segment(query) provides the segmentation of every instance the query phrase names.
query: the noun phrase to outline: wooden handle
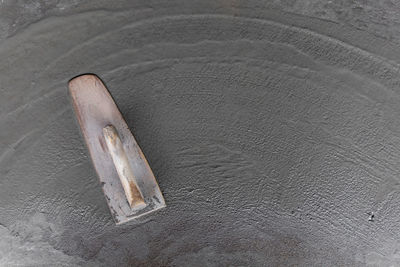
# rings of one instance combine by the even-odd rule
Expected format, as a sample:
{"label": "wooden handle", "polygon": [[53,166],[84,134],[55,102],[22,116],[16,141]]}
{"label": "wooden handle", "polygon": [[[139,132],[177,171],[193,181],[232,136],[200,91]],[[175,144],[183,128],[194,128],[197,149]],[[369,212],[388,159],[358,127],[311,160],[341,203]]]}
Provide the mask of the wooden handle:
{"label": "wooden handle", "polygon": [[122,143],[117,131],[114,126],[110,125],[103,128],[103,134],[105,138],[108,149],[111,156],[116,169],[124,190],[127,199],[129,204],[132,209],[137,209],[142,208],[146,205],[143,198],[142,194],[137,186],[135,177],[131,168],[126,154]]}

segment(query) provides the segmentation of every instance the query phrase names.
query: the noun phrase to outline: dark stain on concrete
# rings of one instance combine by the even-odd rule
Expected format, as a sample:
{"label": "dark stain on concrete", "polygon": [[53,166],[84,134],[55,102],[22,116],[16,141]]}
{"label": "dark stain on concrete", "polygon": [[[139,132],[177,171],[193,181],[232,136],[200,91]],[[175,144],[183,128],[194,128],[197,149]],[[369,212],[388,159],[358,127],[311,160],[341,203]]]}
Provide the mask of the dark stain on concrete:
{"label": "dark stain on concrete", "polygon": [[[400,266],[399,222],[400,124],[399,90],[400,34],[398,25],[400,9],[396,3],[388,1],[190,1],[41,1],[29,2],[4,0],[0,5],[0,265],[9,266],[247,266]],[[106,83],[150,163],[168,204],[167,208],[137,222],[115,227],[74,118],[66,88],[69,78],[89,72],[98,74]]]}

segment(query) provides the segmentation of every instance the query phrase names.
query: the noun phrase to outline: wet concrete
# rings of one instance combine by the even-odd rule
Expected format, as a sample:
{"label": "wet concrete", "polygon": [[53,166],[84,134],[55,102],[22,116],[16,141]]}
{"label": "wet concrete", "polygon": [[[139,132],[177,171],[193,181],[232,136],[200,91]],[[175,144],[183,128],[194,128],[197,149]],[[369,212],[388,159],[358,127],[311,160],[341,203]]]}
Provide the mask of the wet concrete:
{"label": "wet concrete", "polygon": [[[399,99],[400,27],[400,7],[392,1],[363,1],[357,4],[345,1],[221,1],[19,1],[0,1],[0,265],[5,266],[302,266],[400,266],[400,194],[400,112]],[[67,80],[86,71],[98,74],[108,86],[153,169],[166,200],[167,208],[138,222],[115,227],[77,126],[67,92]]]}

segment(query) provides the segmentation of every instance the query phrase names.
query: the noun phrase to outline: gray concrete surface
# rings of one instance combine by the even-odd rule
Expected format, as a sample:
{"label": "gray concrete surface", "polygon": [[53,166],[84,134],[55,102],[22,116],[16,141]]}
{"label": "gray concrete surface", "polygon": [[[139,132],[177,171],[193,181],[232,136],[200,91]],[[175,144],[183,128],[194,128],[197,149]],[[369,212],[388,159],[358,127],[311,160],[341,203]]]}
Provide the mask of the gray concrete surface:
{"label": "gray concrete surface", "polygon": [[[0,266],[400,266],[400,107],[399,102],[400,68],[400,6],[394,1],[254,1],[178,1],[23,1],[1,0],[0,9]],[[76,123],[67,92],[67,80],[86,71],[98,74],[108,86],[151,165],[166,199],[168,208],[138,222],[118,227],[114,225]]]}

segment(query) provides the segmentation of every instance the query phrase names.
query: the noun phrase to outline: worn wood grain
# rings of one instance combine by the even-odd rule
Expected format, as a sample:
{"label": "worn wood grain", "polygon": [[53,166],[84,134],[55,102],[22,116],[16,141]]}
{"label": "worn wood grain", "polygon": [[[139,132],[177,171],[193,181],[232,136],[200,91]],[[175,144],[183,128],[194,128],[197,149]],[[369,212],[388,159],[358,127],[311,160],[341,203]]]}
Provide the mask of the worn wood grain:
{"label": "worn wood grain", "polygon": [[103,133],[106,141],[107,147],[111,156],[119,177],[125,193],[126,197],[131,208],[136,209],[140,209],[146,207],[142,194],[138,188],[136,179],[132,169],[129,163],[128,159],[117,131],[114,126],[109,125],[103,128]]}

